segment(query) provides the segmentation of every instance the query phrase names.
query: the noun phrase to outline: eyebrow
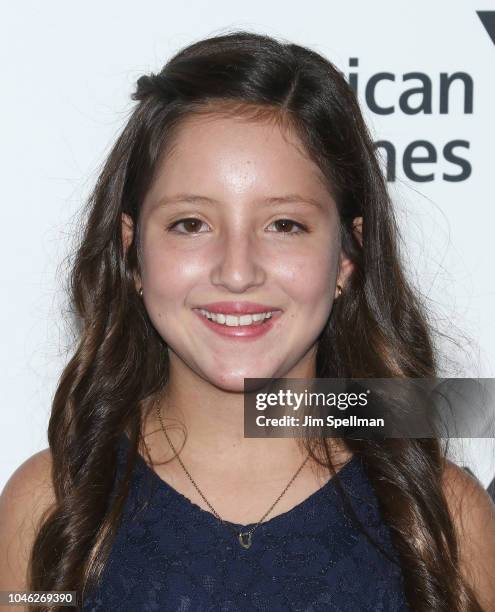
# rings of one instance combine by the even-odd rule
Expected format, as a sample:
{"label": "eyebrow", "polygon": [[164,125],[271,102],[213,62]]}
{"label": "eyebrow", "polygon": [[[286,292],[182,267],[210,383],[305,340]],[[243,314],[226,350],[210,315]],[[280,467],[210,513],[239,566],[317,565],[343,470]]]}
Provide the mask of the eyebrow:
{"label": "eyebrow", "polygon": [[[300,195],[296,193],[293,193],[282,196],[266,198],[260,201],[265,205],[272,206],[289,203],[301,203],[313,206],[323,210],[325,207],[323,203],[313,198]],[[220,204],[220,201],[204,196],[187,193],[180,193],[173,196],[164,197],[157,201],[157,206],[161,206],[173,204],[178,204],[183,202],[216,205]]]}

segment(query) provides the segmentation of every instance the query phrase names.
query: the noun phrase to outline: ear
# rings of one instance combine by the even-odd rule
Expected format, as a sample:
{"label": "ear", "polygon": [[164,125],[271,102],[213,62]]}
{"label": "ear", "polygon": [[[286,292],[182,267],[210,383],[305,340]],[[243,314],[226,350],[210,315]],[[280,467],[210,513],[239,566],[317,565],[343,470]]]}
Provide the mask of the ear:
{"label": "ear", "polygon": [[362,230],[363,218],[361,217],[355,217],[352,222],[353,232],[361,247],[362,247],[363,243],[362,242]]}
{"label": "ear", "polygon": [[132,242],[133,237],[134,233],[134,225],[132,220],[130,216],[126,213],[122,213],[121,220],[122,218],[122,241],[124,248],[124,253],[127,253],[129,247]]}
{"label": "ear", "polygon": [[[354,269],[354,265],[341,249],[339,267],[339,271],[336,283],[341,286],[344,292],[349,277]],[[362,246],[362,217],[355,217],[352,223],[353,232],[360,245]],[[335,300],[340,296],[338,290],[336,287]]]}
{"label": "ear", "polygon": [[[342,249],[340,255],[339,269],[336,284],[341,286],[343,292],[345,291],[345,287],[348,279],[353,270],[354,265],[348,257],[344,253]],[[336,300],[339,297],[340,293],[336,286],[335,296],[334,296]]]}
{"label": "ear", "polygon": [[[124,249],[124,253],[127,254],[128,249],[132,242],[134,235],[134,225],[132,220],[130,216],[126,213],[122,213],[121,220],[122,241]],[[136,290],[142,285],[138,275],[135,271],[134,275]]]}

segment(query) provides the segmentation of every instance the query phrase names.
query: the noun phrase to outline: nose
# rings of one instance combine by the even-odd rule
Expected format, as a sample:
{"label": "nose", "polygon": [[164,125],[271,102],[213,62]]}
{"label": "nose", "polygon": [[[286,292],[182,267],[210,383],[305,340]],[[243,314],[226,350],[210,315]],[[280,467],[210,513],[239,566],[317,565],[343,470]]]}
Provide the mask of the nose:
{"label": "nose", "polygon": [[231,231],[223,237],[219,245],[217,262],[212,271],[211,280],[215,286],[222,286],[234,293],[242,293],[252,287],[257,287],[265,281],[266,273],[261,261],[262,253],[255,241],[255,237],[246,232],[236,231]]}

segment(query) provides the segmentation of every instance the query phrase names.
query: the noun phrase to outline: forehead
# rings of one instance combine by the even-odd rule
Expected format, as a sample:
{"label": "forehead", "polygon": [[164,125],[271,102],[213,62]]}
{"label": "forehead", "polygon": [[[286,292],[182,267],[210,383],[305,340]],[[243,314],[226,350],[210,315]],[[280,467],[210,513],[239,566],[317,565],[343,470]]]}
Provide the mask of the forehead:
{"label": "forehead", "polygon": [[155,179],[147,199],[152,201],[159,197],[180,191],[197,192],[209,197],[226,197],[230,195],[261,197],[273,197],[289,193],[302,193],[309,198],[331,198],[323,175],[318,167],[311,159],[294,130],[276,121],[250,119],[240,116],[227,116],[215,114],[187,116],[175,129],[173,137],[156,169]]}

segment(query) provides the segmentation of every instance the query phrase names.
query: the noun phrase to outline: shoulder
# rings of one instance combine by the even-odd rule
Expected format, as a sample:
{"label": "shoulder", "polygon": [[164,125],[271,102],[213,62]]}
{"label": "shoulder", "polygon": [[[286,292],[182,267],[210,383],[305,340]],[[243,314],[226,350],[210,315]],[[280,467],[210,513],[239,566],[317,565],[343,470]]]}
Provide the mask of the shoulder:
{"label": "shoulder", "polygon": [[51,475],[52,462],[50,449],[45,449],[33,455],[18,467],[7,482],[0,496],[0,590],[22,590],[26,588],[26,574],[29,557],[36,532],[45,514],[52,506],[55,501]]}
{"label": "shoulder", "polygon": [[495,574],[495,505],[488,494],[479,481],[465,470],[451,462],[447,460],[443,474],[443,489],[452,518],[458,536],[461,570],[467,580],[486,609],[495,609],[495,589],[492,578]]}

